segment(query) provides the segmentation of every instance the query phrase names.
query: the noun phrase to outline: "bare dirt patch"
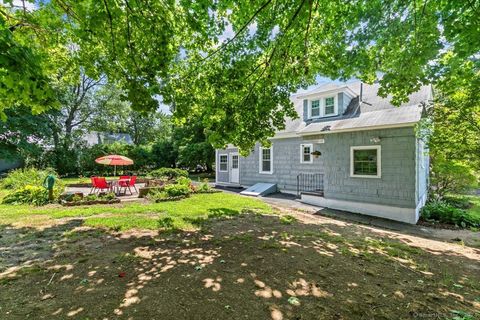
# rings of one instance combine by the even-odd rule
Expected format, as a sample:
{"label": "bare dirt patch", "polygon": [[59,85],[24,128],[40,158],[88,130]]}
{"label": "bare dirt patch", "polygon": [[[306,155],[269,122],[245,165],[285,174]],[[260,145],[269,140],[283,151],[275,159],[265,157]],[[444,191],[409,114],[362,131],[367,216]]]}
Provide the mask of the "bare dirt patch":
{"label": "bare dirt patch", "polygon": [[[474,316],[480,312],[480,253],[475,249],[449,244],[446,248],[442,243],[430,240],[416,243],[419,239],[340,222],[311,220],[290,223],[275,216],[246,215],[233,219],[216,221],[205,225],[202,231],[161,234],[150,232],[111,233],[95,229],[80,228],[81,220],[70,221],[41,230],[25,228],[5,228],[1,231],[0,280],[0,319],[9,319],[273,319],[370,319],[453,318],[453,311],[461,311]],[[25,258],[15,258],[16,251]],[[33,260],[31,252],[38,254]]]}

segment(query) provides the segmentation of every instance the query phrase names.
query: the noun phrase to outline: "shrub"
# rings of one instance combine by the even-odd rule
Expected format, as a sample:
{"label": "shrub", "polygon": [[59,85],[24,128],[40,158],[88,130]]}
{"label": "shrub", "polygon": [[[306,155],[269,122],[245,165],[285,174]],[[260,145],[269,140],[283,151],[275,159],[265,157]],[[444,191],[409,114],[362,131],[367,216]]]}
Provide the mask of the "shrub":
{"label": "shrub", "polygon": [[421,212],[422,217],[427,220],[434,220],[442,223],[453,224],[464,228],[471,227],[480,227],[480,219],[474,216],[469,214],[465,211],[461,209],[455,207],[451,205],[444,201],[435,200],[430,202],[425,205]]}
{"label": "shrub", "polygon": [[464,196],[450,195],[444,197],[443,200],[450,205],[460,209],[468,209],[472,207],[473,203],[466,197]]}
{"label": "shrub", "polygon": [[461,162],[453,160],[447,160],[443,158],[436,158],[432,166],[431,184],[433,193],[437,195],[439,198],[443,198],[446,194],[453,193],[462,193],[474,187],[477,181],[477,179],[472,169],[467,165]]}
{"label": "shrub", "polygon": [[170,194],[165,191],[155,190],[157,191],[150,192],[146,197],[149,201],[156,202],[170,201],[179,200],[183,199],[188,196],[188,194],[172,195],[174,193],[170,193]]}
{"label": "shrub", "polygon": [[189,178],[182,176],[178,178],[175,182],[179,185],[190,186],[192,182]]}
{"label": "shrub", "polygon": [[175,179],[182,177],[188,178],[188,173],[186,170],[174,168],[160,168],[150,172],[148,175],[149,178],[162,178]]}
{"label": "shrub", "polygon": [[27,186],[17,189],[3,198],[3,204],[31,204],[39,206],[47,204],[49,202],[48,197],[48,191],[44,187],[38,186],[27,185]]}
{"label": "shrub", "polygon": [[116,199],[116,196],[114,192],[111,192],[107,193],[101,194],[97,197],[101,200],[112,200]]}
{"label": "shrub", "polygon": [[201,183],[197,190],[199,192],[211,192],[212,189],[210,185],[209,184],[209,180],[204,178],[203,183]]}
{"label": "shrub", "polygon": [[94,201],[98,200],[98,196],[95,194],[89,194],[85,196],[84,199],[86,201]]}
{"label": "shrub", "polygon": [[191,192],[191,188],[190,190],[189,186],[180,184],[173,184],[165,186],[164,190],[169,197],[186,196],[188,196]]}
{"label": "shrub", "polygon": [[[24,168],[22,169],[17,169],[10,172],[7,177],[3,179],[1,183],[3,188],[8,189],[14,190],[14,195],[18,190],[18,194],[24,194],[30,192],[25,190],[26,186],[32,187],[36,187],[47,192],[43,185],[45,178],[50,174],[56,175],[55,171],[51,169],[40,170],[35,168]],[[65,189],[65,185],[62,180],[57,178],[55,181],[54,190],[54,199],[58,199]],[[14,201],[10,203],[22,203],[20,202]],[[34,203],[32,202],[22,202],[24,203]],[[27,188],[32,192],[31,188]]]}
{"label": "shrub", "polygon": [[152,190],[144,197],[148,200],[153,202],[157,202],[168,198],[168,196],[166,192],[162,190],[158,190],[158,189],[156,190]]}
{"label": "shrub", "polygon": [[83,197],[78,194],[75,194],[71,199],[72,202],[79,202],[83,200]]}
{"label": "shrub", "polygon": [[55,171],[52,169],[39,170],[35,168],[24,168],[11,171],[2,181],[2,187],[6,189],[10,189],[14,190],[16,189],[20,189],[28,185],[35,186],[42,186],[45,178],[50,174],[56,175]]}

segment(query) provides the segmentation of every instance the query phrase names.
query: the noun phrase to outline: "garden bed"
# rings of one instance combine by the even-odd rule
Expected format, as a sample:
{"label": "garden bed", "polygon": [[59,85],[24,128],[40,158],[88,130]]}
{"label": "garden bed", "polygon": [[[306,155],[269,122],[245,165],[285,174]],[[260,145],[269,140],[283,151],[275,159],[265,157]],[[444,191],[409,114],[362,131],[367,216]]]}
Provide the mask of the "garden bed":
{"label": "garden bed", "polygon": [[69,202],[65,201],[61,203],[64,206],[70,207],[73,206],[83,206],[101,204],[114,204],[122,202],[117,197],[117,199],[105,200],[99,200],[79,201],[71,201]]}

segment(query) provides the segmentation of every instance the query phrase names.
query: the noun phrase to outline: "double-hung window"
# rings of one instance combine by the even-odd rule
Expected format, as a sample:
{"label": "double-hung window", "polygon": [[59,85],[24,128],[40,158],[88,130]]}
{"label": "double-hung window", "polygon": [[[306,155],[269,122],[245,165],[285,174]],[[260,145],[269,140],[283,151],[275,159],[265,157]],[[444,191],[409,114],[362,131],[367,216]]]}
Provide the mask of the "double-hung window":
{"label": "double-hung window", "polygon": [[325,100],[324,115],[326,116],[335,114],[335,98],[333,97],[326,97]]}
{"label": "double-hung window", "polygon": [[301,163],[312,163],[313,161],[312,154],[311,154],[313,147],[313,145],[311,144],[302,144],[300,150],[301,156],[301,160],[300,158]]}
{"label": "double-hung window", "polygon": [[220,155],[219,158],[219,170],[220,172],[224,172],[228,171],[228,155]]}
{"label": "double-hung window", "polygon": [[270,174],[273,173],[272,156],[272,148],[266,148],[260,147],[259,149],[260,153],[259,158],[260,156],[260,161],[259,165],[260,169],[259,172],[262,173],[266,173]]}
{"label": "double-hung window", "polygon": [[320,100],[315,100],[311,101],[311,117],[319,117],[320,115]]}
{"label": "double-hung window", "polygon": [[374,146],[359,146],[351,147],[350,172],[350,177],[371,178],[381,178],[381,146],[376,145]]}

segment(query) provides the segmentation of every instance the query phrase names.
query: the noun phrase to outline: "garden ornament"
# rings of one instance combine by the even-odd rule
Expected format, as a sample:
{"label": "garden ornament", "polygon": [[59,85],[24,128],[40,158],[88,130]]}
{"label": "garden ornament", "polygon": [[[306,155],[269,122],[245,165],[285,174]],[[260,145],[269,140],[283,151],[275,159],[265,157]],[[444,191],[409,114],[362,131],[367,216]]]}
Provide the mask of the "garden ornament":
{"label": "garden ornament", "polygon": [[43,184],[44,186],[48,191],[48,198],[51,202],[54,198],[53,193],[53,190],[55,182],[55,176],[51,174],[49,174],[45,179]]}

